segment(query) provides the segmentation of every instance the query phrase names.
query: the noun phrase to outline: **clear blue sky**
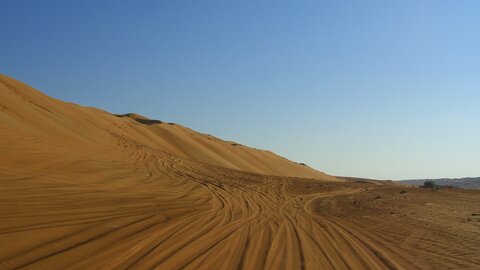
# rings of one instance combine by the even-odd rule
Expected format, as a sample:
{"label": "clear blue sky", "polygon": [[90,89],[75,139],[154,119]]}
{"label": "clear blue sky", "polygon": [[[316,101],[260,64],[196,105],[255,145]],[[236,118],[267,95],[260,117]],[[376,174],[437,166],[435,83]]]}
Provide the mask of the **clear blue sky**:
{"label": "clear blue sky", "polygon": [[200,131],[259,148],[268,149],[331,174],[390,179],[480,176],[480,1],[430,1],[426,0],[378,1],[79,1],[27,1],[1,0],[0,33],[0,73],[15,77],[54,97],[84,105],[99,107],[115,113],[136,112],[153,118],[180,123]]}

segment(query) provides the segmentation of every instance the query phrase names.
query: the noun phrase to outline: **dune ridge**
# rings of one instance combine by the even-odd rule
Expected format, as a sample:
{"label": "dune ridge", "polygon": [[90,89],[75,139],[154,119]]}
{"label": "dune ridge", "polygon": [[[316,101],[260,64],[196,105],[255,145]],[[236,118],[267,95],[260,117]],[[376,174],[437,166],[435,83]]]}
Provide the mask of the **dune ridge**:
{"label": "dune ridge", "polygon": [[227,142],[210,135],[202,134],[180,125],[151,119],[134,113],[130,113],[123,115],[114,115],[99,109],[81,106],[51,98],[25,84],[0,74],[0,121],[12,131],[25,136],[35,137],[47,143],[54,143],[77,148],[107,148],[122,145],[135,144],[139,147],[148,147],[181,157],[213,165],[256,173],[273,175],[302,177],[335,180],[337,179],[315,170],[307,166],[302,166],[277,155],[269,151],[255,149],[232,142]]}

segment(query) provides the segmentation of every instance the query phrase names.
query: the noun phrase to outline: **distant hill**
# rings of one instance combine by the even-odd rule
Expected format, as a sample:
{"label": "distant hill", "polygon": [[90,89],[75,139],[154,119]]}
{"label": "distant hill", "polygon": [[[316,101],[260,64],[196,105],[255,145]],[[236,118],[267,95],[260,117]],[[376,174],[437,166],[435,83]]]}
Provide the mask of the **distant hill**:
{"label": "distant hill", "polygon": [[408,180],[396,181],[399,183],[411,185],[422,185],[426,181],[433,181],[436,185],[445,186],[450,186],[462,188],[467,189],[480,189],[480,177],[476,177],[478,178],[459,178],[453,179],[449,178],[433,179],[424,179]]}

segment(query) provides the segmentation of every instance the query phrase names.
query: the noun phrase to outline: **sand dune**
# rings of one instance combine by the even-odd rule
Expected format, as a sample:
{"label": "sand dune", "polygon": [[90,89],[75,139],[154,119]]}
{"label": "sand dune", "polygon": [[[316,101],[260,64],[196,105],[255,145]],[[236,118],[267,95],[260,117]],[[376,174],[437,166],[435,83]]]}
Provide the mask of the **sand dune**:
{"label": "sand dune", "polygon": [[254,149],[199,133],[177,124],[169,124],[134,114],[118,115],[53,99],[11,78],[0,76],[0,229],[0,269],[336,269],[478,269],[480,265],[480,225],[475,214],[480,214],[480,192],[449,189],[435,191],[403,187],[386,182],[356,181],[330,176],[290,161],[267,151]]}
{"label": "sand dune", "polygon": [[152,120],[137,114],[114,115],[95,108],[83,107],[75,104],[67,103],[51,98],[24,84],[6,76],[0,76],[0,119],[2,127],[13,133],[30,139],[34,138],[44,143],[66,147],[81,148],[94,151],[114,148],[118,146],[126,148],[133,146],[139,148],[149,148],[161,151],[200,162],[223,167],[263,174],[314,178],[335,180],[334,178],[305,166],[300,165],[267,151],[255,149],[231,142],[227,142],[209,135],[199,133],[178,124],[166,123],[156,120]]}

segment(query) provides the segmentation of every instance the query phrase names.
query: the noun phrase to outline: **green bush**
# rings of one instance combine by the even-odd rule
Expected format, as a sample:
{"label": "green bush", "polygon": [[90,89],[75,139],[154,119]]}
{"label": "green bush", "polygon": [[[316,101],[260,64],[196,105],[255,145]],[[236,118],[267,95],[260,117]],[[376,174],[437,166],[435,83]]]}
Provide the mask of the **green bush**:
{"label": "green bush", "polygon": [[435,188],[436,186],[436,184],[432,181],[425,181],[423,185],[423,187],[428,188]]}

